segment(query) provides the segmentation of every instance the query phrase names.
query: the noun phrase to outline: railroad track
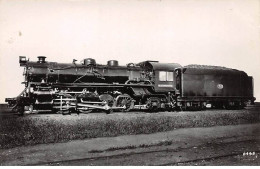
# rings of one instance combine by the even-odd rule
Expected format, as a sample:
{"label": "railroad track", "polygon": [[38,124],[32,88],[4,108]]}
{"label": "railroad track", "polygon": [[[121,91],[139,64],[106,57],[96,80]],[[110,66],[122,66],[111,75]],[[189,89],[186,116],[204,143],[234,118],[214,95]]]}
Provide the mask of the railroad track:
{"label": "railroad track", "polygon": [[159,165],[163,166],[170,165],[176,165],[195,162],[203,161],[209,161],[213,159],[217,159],[230,157],[237,156],[242,156],[245,151],[251,151],[260,156],[260,140],[246,140],[235,142],[224,143],[222,144],[218,143],[214,143],[205,145],[201,145],[197,147],[175,148],[173,149],[166,146],[162,149],[158,150],[152,150],[150,151],[146,149],[140,152],[129,151],[111,155],[102,155],[94,157],[85,158],[51,162],[34,164],[35,165],[154,165],[158,166]]}

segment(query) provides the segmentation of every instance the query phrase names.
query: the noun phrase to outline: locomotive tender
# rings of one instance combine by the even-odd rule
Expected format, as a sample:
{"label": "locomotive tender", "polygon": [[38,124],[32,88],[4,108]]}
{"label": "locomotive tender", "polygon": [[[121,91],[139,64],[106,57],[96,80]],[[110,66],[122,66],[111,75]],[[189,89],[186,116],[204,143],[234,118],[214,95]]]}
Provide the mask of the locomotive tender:
{"label": "locomotive tender", "polygon": [[76,59],[71,63],[67,63],[47,62],[45,56],[39,56],[36,62],[26,60],[26,56],[20,56],[20,66],[24,67],[25,87],[21,94],[14,98],[6,98],[6,101],[13,110],[20,113],[46,112],[50,111],[64,114],[73,112],[82,113],[88,113],[94,110],[101,110],[109,113],[112,111],[128,111],[136,109],[147,110],[152,112],[160,110],[187,110],[191,109],[200,110],[209,107],[233,109],[236,108],[243,108],[247,102],[253,103],[255,99],[253,96],[253,78],[242,71],[216,66],[190,65],[182,67],[179,63],[160,63],[157,61],[146,61],[136,64],[130,63],[125,66],[119,66],[118,61],[114,60],[107,61],[107,65],[97,64],[95,60],[90,58],[85,59],[80,63],[76,63]]}

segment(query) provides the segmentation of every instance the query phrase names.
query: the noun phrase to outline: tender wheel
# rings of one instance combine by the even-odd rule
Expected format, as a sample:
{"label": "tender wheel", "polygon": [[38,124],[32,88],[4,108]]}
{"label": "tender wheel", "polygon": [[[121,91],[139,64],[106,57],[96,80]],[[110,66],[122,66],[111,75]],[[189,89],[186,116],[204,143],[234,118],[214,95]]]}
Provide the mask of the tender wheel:
{"label": "tender wheel", "polygon": [[133,108],[134,104],[132,99],[129,95],[125,94],[117,96],[116,101],[116,107],[125,107],[124,109],[120,109],[122,110],[120,111],[127,112]]}

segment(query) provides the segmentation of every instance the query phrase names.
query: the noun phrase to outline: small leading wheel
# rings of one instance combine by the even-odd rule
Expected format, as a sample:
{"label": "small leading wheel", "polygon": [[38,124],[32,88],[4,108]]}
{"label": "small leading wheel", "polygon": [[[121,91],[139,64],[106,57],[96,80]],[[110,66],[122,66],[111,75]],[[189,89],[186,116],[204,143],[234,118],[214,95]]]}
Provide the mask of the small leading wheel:
{"label": "small leading wheel", "polygon": [[116,107],[124,107],[123,109],[119,109],[123,112],[127,112],[131,110],[133,108],[134,104],[132,99],[128,94],[125,94],[117,96],[116,101]]}
{"label": "small leading wheel", "polygon": [[21,105],[20,107],[20,105],[16,107],[15,109],[16,113],[17,111],[19,116],[23,116],[24,114],[24,106]]}

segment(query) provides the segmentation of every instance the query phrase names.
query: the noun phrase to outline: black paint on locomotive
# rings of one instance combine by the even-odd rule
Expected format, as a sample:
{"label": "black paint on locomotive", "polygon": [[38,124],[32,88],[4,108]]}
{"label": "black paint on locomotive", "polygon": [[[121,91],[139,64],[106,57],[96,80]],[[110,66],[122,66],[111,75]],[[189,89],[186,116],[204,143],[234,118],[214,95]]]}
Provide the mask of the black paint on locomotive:
{"label": "black paint on locomotive", "polygon": [[95,60],[90,58],[84,59],[82,63],[78,64],[75,59],[71,64],[66,63],[48,62],[44,56],[40,56],[38,62],[27,61],[25,56],[20,56],[20,66],[24,67],[25,83],[26,88],[18,97],[5,99],[9,106],[22,114],[25,112],[40,112],[40,111],[89,113],[94,110],[101,110],[109,113],[112,111],[128,111],[134,109],[146,110],[150,111],[167,110],[204,109],[205,107],[228,108],[243,108],[247,102],[254,102],[253,91],[253,78],[242,71],[216,66],[190,65],[183,67],[179,64],[175,63],[160,63],[156,61],[147,61],[136,64],[131,63],[126,66],[119,66],[118,61],[114,60],[107,61],[107,65],[97,64]]}

